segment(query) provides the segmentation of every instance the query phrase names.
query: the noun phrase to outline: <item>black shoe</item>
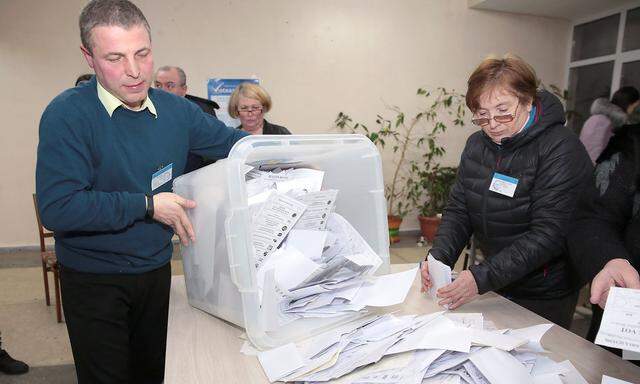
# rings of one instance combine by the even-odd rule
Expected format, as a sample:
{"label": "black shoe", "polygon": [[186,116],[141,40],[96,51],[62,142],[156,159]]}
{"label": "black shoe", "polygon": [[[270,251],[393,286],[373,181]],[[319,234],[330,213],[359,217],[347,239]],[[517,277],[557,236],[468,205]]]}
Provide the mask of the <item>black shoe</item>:
{"label": "black shoe", "polygon": [[0,372],[11,375],[15,375],[27,373],[29,369],[29,366],[23,362],[15,360],[4,350],[0,350]]}

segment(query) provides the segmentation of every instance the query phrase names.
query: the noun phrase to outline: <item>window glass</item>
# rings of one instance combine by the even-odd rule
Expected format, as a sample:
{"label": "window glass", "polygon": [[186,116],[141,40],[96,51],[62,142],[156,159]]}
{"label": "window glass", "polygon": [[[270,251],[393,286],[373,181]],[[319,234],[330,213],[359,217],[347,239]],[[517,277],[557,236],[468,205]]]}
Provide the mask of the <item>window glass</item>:
{"label": "window glass", "polygon": [[585,121],[590,115],[590,107],[594,100],[599,97],[610,98],[614,61],[608,62],[571,68],[569,75],[569,100],[567,104],[567,109],[569,112],[569,122],[568,126],[576,132],[580,131]]}
{"label": "window glass", "polygon": [[578,25],[574,27],[572,47],[571,60],[574,61],[587,59],[611,54],[615,54],[617,41],[620,14],[616,14],[611,16],[583,24]]}
{"label": "window glass", "polygon": [[622,51],[628,51],[638,49],[640,49],[640,7],[628,11],[624,30],[623,44]]}

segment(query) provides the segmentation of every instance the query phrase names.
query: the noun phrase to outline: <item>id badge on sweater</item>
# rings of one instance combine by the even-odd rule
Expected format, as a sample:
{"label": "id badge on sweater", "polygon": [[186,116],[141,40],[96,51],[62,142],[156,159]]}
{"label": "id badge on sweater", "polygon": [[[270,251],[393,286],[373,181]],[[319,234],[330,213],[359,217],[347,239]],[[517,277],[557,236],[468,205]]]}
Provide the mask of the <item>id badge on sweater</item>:
{"label": "id badge on sweater", "polygon": [[518,183],[518,179],[495,172],[489,188],[489,190],[500,194],[509,197],[513,197]]}
{"label": "id badge on sweater", "polygon": [[153,173],[151,183],[151,189],[152,191],[163,185],[172,179],[172,171],[173,163],[168,165]]}

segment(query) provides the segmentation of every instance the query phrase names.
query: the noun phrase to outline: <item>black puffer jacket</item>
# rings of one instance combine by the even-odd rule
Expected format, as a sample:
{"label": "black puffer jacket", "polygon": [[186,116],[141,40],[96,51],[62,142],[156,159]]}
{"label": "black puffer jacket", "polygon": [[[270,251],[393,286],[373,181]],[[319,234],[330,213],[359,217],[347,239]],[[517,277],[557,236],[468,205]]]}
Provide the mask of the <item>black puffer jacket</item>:
{"label": "black puffer jacket", "polygon": [[[486,260],[470,269],[476,281],[480,294],[490,291],[497,291],[513,298],[547,299],[564,297],[578,289],[577,279],[570,269],[566,253],[565,238],[573,211],[581,191],[589,184],[592,172],[592,165],[584,147],[574,133],[564,126],[564,110],[559,100],[548,92],[542,91],[537,94],[535,121],[525,130],[497,145],[483,132],[479,131],[471,135],[462,154],[458,174],[431,252],[433,256],[452,267],[473,232],[476,237]],[[489,191],[489,187],[495,172],[519,179],[513,198]]]}
{"label": "black puffer jacket", "polygon": [[640,124],[622,126],[609,142],[599,159],[593,182],[581,197],[579,207],[576,213],[576,218],[568,237],[568,242],[571,256],[583,282],[590,282],[607,262],[615,258],[626,258],[635,268],[640,270]]}

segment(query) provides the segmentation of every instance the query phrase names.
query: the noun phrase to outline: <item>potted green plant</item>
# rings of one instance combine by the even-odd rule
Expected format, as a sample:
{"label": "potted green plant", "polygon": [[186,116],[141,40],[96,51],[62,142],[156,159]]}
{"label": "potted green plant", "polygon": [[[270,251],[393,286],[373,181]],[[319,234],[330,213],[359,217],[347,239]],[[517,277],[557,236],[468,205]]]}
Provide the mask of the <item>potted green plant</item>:
{"label": "potted green plant", "polygon": [[430,117],[432,129],[425,135],[426,147],[420,160],[410,161],[410,176],[406,178],[407,198],[418,211],[418,218],[423,236],[430,242],[433,241],[441,220],[441,214],[447,202],[450,190],[456,177],[456,168],[448,167],[443,167],[438,163],[447,151],[439,142],[439,136],[446,131],[449,123],[464,127],[465,105],[464,95],[453,92],[437,100],[441,105],[434,105],[434,112]]}
{"label": "potted green plant", "polygon": [[376,117],[376,129],[370,129],[363,123],[354,123],[352,117],[340,111],[335,121],[336,126],[341,130],[346,130],[355,133],[363,133],[376,145],[382,150],[388,145],[392,146],[394,166],[391,182],[385,184],[385,196],[387,200],[387,207],[390,241],[393,243],[399,241],[399,228],[403,219],[413,208],[412,202],[409,198],[409,194],[413,185],[411,181],[413,166],[417,164],[412,158],[422,153],[426,145],[427,149],[423,158],[428,154],[432,154],[430,159],[434,157],[436,153],[444,154],[444,148],[435,145],[435,138],[447,128],[446,122],[452,120],[455,125],[464,125],[464,97],[454,91],[448,91],[440,86],[433,93],[422,88],[417,89],[417,94],[421,99],[421,106],[416,114],[407,120],[405,113],[397,106],[387,107],[393,114],[392,118],[387,118],[380,114]]}
{"label": "potted green plant", "polygon": [[392,182],[385,185],[385,196],[387,201],[388,223],[390,242],[394,243],[399,241],[399,228],[404,217],[409,211],[410,207],[406,199],[406,192],[403,185],[400,181],[408,164],[407,155],[411,147],[421,145],[420,138],[415,135],[414,131],[422,118],[419,114],[414,117],[409,124],[405,124],[405,114],[397,107],[389,107],[395,114],[393,121],[378,114],[376,118],[376,129],[370,130],[365,124],[359,123],[354,124],[352,118],[341,111],[334,122],[339,129],[349,131],[353,133],[361,133],[367,136],[380,150],[384,149],[388,141],[393,144],[393,152],[395,156]]}
{"label": "potted green plant", "polygon": [[410,187],[409,198],[418,209],[418,218],[422,234],[428,242],[432,242],[437,232],[441,219],[441,215],[447,203],[450,192],[456,178],[457,168],[453,167],[442,167],[438,164],[426,169],[418,167],[414,165],[414,176],[409,183]]}

